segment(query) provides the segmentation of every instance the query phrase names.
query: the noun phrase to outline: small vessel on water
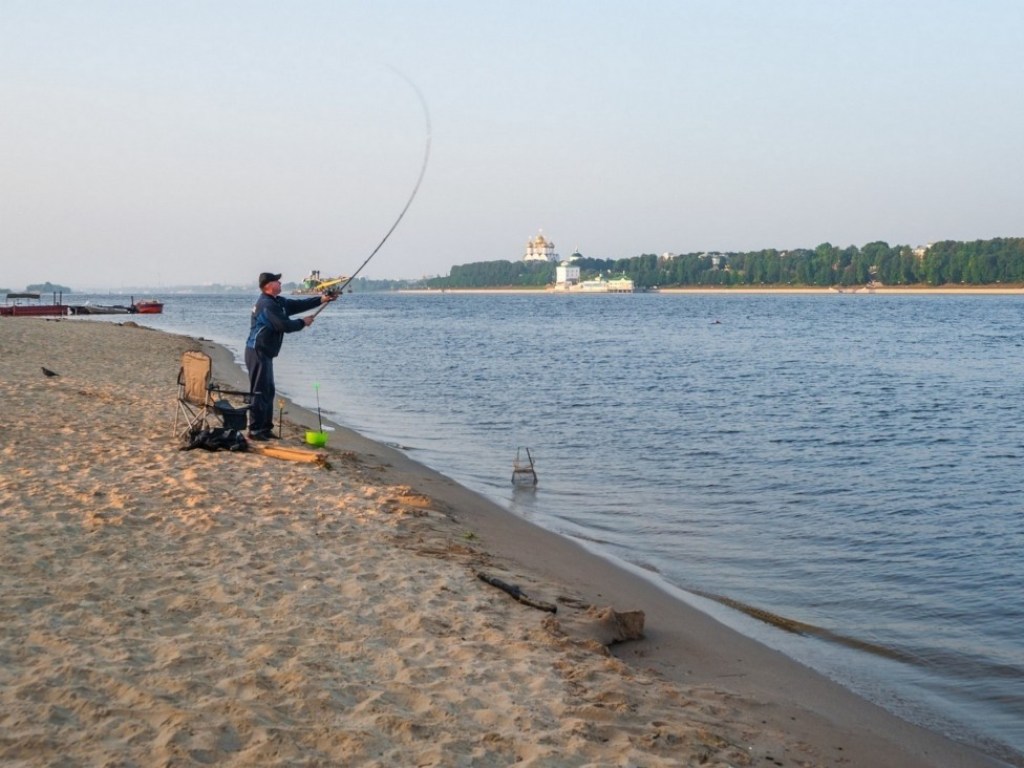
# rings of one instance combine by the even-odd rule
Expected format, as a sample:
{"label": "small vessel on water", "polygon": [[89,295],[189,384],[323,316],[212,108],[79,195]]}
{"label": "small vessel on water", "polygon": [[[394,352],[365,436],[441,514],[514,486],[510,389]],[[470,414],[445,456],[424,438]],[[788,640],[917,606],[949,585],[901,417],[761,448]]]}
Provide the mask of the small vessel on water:
{"label": "small vessel on water", "polygon": [[583,292],[600,293],[635,293],[634,281],[623,274],[623,275],[615,277],[605,277],[599,274],[595,279],[583,281],[579,283],[578,290]]}
{"label": "small vessel on water", "polygon": [[163,303],[155,300],[141,300],[143,301],[133,302],[130,311],[134,313],[145,314],[161,314],[164,306]]}
{"label": "small vessel on water", "polygon": [[37,293],[7,293],[6,303],[0,307],[0,316],[30,316],[57,317],[69,315],[69,307],[62,302],[62,297],[55,294],[52,303],[48,304],[41,303],[41,295]]}
{"label": "small vessel on water", "polygon": [[323,293],[333,286],[337,285],[347,279],[346,276],[331,277],[323,278],[319,270],[312,270],[309,276],[303,279],[292,293],[294,295],[314,295]]}
{"label": "small vessel on water", "polygon": [[73,305],[69,307],[70,313],[74,315],[128,314],[132,312],[130,306],[118,305],[109,305],[95,304],[88,302],[83,305]]}

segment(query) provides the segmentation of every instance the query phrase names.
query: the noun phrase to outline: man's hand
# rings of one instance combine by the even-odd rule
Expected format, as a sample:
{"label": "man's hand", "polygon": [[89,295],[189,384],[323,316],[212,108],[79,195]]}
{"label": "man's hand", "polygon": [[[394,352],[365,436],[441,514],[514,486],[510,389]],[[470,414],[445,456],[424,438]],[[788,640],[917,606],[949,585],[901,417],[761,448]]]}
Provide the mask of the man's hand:
{"label": "man's hand", "polygon": [[328,292],[321,295],[321,304],[329,303],[335,301],[340,297],[340,293],[332,293]]}

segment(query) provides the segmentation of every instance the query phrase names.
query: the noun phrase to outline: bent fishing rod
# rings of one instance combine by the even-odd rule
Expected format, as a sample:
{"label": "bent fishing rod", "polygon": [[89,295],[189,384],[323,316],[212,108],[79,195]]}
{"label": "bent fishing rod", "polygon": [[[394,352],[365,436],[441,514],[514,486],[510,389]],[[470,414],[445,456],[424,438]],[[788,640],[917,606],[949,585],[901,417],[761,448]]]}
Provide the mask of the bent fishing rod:
{"label": "bent fishing rod", "polygon": [[[327,288],[326,292],[339,295],[366,266],[381,249],[401,222],[417,195],[426,172],[430,156],[432,132],[429,110],[423,94],[413,81],[397,70],[393,70],[412,87],[420,102],[425,120],[426,132],[426,137],[423,160],[416,182],[408,199],[396,219],[381,240],[359,267],[348,278],[325,281],[319,284],[316,288],[321,290]],[[328,305],[324,302],[309,317],[314,318]],[[341,284],[335,288],[336,282]]]}

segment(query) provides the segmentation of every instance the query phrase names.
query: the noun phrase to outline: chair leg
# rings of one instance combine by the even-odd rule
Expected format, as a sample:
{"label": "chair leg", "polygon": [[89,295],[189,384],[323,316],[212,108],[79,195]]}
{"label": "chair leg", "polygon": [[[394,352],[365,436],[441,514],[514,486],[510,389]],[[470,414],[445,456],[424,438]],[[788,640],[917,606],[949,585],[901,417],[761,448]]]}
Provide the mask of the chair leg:
{"label": "chair leg", "polygon": [[[178,407],[175,412],[172,435],[177,438],[182,439],[192,432],[196,430],[197,426],[201,429],[206,428],[208,418],[206,409],[201,409],[193,410],[184,401],[178,400]],[[179,417],[184,423],[182,430],[178,430]]]}

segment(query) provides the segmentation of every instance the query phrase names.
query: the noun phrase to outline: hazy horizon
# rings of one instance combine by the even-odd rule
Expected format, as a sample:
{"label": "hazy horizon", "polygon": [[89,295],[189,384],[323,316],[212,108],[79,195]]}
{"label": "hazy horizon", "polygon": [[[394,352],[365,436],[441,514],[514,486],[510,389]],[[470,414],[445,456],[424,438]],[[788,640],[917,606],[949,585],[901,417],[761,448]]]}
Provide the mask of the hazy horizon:
{"label": "hazy horizon", "polygon": [[405,218],[362,275],[374,279],[409,279],[447,273],[454,264],[522,257],[527,241],[541,231],[560,252],[613,260],[647,253],[809,248],[819,245],[908,244],[1021,236],[1020,211],[1024,209],[1024,52],[1024,6],[1007,0],[837,3],[698,0],[627,5],[607,2],[437,3],[243,2],[143,4],[0,0],[0,218],[0,285],[15,288],[46,281],[90,289],[117,285],[248,284],[267,269],[297,283],[313,268],[327,274],[352,273],[391,227],[412,191],[424,155],[428,126],[412,81],[429,105],[431,152],[426,177]]}

